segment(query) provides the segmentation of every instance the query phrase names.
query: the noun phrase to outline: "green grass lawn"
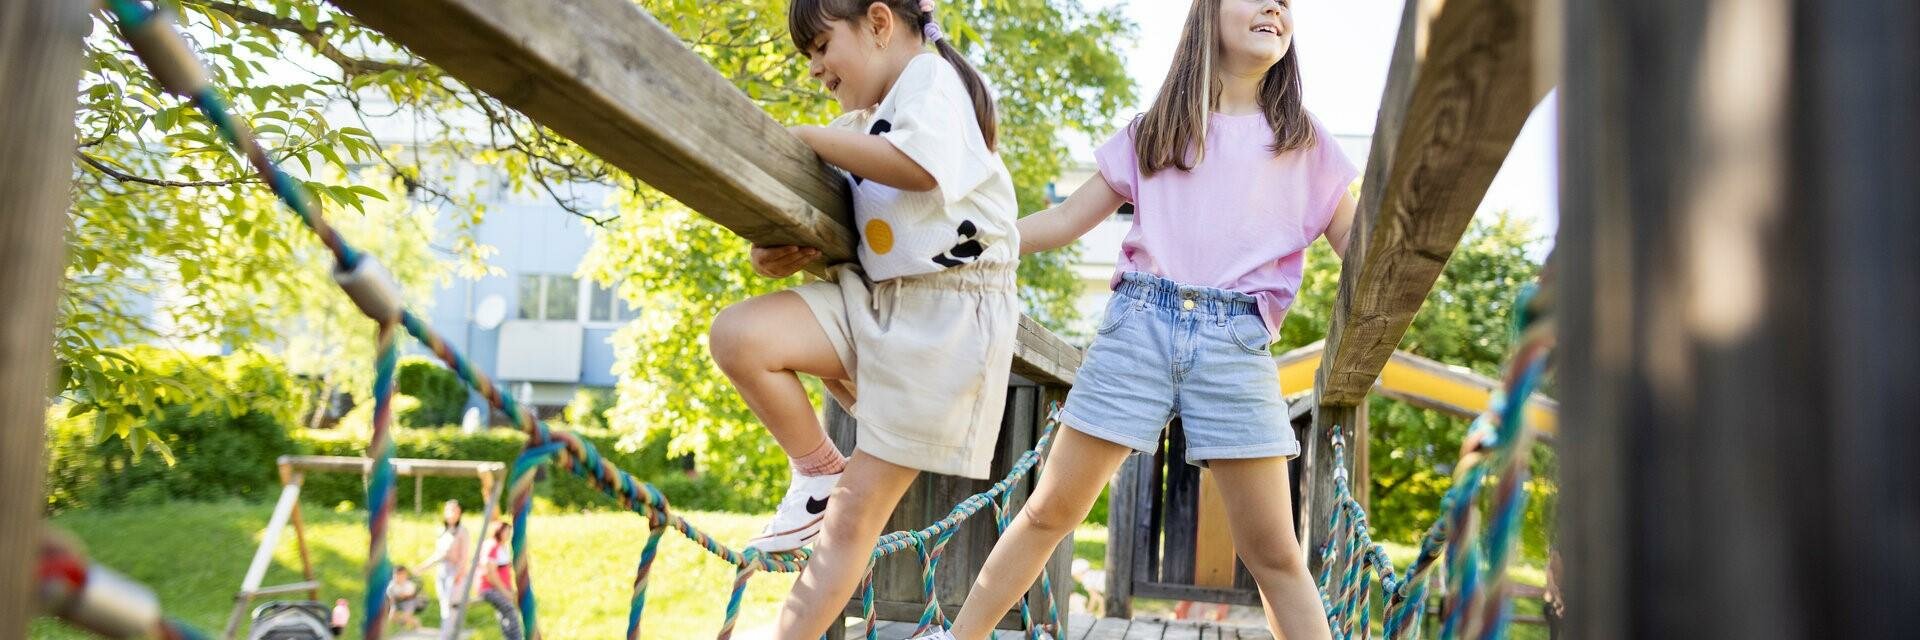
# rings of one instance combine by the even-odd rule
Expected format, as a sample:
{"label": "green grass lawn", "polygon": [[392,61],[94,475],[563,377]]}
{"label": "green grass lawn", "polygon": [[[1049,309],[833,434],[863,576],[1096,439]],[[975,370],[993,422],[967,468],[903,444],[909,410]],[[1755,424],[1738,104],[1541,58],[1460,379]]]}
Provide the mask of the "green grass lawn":
{"label": "green grass lawn", "polygon": [[[156,589],[170,616],[181,618],[212,634],[219,632],[271,511],[271,504],[187,503],[109,511],[74,512],[54,518],[53,524],[78,536],[94,558]],[[533,579],[540,601],[540,625],[547,638],[617,638],[623,633],[634,569],[647,532],[643,518],[627,513],[542,513],[537,510],[529,533],[533,546]],[[719,629],[734,569],[678,535],[669,532],[652,576],[645,621],[650,637],[705,637]],[[357,626],[367,540],[363,513],[308,507],[304,508],[309,545],[326,603],[345,596],[354,606]],[[397,514],[389,545],[397,562],[411,564],[429,555],[439,527],[431,514]],[[793,581],[792,574],[761,574],[754,578],[743,604],[740,629],[770,624]],[[688,512],[689,519],[722,541],[737,543],[756,533],[765,515]],[[1075,555],[1102,569],[1107,545],[1107,528],[1098,525],[1082,525],[1076,532]],[[299,559],[290,528],[283,537],[267,580],[268,585],[299,581]],[[481,638],[499,638],[488,607],[481,604],[468,615],[467,626]],[[88,638],[49,620],[40,620],[32,629],[32,638]],[[1538,585],[1545,581],[1538,565],[1516,565],[1511,569],[1516,582]],[[1172,604],[1142,599],[1135,602],[1140,615],[1166,614]],[[1401,567],[1415,554],[1412,547],[1387,543],[1387,553]],[[437,624],[437,607],[422,615],[428,625]],[[1520,604],[1520,613],[1538,613],[1534,602]],[[1520,629],[1517,637],[1532,637],[1533,629]]]}
{"label": "green grass lawn", "polygon": [[[54,519],[54,524],[80,537],[94,558],[156,589],[168,614],[181,618],[209,633],[219,633],[272,509],[271,504],[191,504],[67,514]],[[539,600],[540,627],[549,638],[619,638],[624,632],[634,570],[648,530],[644,519],[632,513],[536,514],[532,519],[533,581]],[[663,542],[650,587],[645,623],[651,637],[702,637],[719,630],[734,569],[688,541],[671,533]],[[327,604],[343,596],[354,604],[357,629],[367,540],[363,513],[337,512],[308,506],[305,511],[309,546]],[[741,629],[770,623],[793,580],[792,574],[756,575],[743,601]],[[412,563],[430,554],[438,528],[431,515],[398,514],[389,540],[397,562]],[[763,516],[719,513],[688,513],[688,518],[723,541],[742,542],[758,531]],[[268,585],[300,581],[298,556],[289,527],[267,579]],[[467,621],[479,638],[499,638],[490,610],[482,603]],[[30,630],[33,638],[91,638],[43,619]],[[423,616],[433,626],[437,607]]]}

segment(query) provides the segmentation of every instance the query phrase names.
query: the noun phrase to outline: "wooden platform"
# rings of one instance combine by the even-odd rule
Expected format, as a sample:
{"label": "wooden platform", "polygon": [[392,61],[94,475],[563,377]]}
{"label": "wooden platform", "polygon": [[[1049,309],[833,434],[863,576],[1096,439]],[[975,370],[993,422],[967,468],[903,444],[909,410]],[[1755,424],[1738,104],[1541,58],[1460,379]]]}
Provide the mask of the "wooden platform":
{"label": "wooden platform", "polygon": [[[1200,622],[1141,619],[1132,620],[1112,618],[1095,619],[1086,615],[1074,615],[1068,622],[1069,633],[1063,640],[1270,640],[1274,637],[1265,629]],[[877,635],[880,640],[906,640],[914,630],[916,624],[905,622],[879,622]],[[1020,640],[1025,638],[1025,633],[1020,631],[1001,631],[995,634],[996,640]],[[857,623],[847,628],[847,638],[865,638],[865,623]]]}

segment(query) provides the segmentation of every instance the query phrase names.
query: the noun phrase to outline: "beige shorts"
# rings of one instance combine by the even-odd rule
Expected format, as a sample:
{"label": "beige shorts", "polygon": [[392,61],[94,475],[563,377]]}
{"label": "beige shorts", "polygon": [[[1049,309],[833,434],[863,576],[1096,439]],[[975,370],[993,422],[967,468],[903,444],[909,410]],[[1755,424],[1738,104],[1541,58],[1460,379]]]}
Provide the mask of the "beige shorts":
{"label": "beige shorts", "polygon": [[906,277],[877,283],[868,281],[856,265],[835,266],[828,281],[812,282],[793,289],[810,307],[852,380],[857,402],[847,410],[858,422],[856,449],[892,463],[931,472],[979,479],[988,477],[1003,411],[1020,310],[1014,264],[976,264],[927,275]]}

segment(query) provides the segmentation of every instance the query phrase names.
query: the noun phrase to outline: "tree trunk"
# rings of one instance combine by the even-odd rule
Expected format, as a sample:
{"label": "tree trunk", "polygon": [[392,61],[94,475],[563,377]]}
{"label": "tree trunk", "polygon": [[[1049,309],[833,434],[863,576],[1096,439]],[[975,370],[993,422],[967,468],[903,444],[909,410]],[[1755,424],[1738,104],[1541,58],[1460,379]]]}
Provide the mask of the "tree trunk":
{"label": "tree trunk", "polygon": [[0,562],[0,638],[25,637],[28,622],[36,613],[34,574],[44,490],[42,460],[56,306],[64,264],[63,233],[74,150],[74,110],[88,3],[65,0],[11,0],[0,4],[0,84],[9,94],[0,104],[0,128],[8,138],[7,151],[0,154],[0,408],[0,553],[8,557]]}

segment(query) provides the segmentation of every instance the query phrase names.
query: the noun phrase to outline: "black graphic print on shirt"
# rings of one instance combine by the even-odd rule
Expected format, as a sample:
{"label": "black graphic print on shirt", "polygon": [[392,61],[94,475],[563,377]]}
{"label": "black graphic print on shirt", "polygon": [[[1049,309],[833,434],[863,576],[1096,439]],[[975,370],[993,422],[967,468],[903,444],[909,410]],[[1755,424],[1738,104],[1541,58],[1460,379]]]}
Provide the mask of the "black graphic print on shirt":
{"label": "black graphic print on shirt", "polygon": [[[874,122],[869,131],[869,135],[880,135],[891,131],[893,127],[891,123],[884,119],[879,119]],[[856,174],[850,174],[856,185],[864,184],[864,178]]]}
{"label": "black graphic print on shirt", "polygon": [[958,234],[963,240],[945,252],[932,258],[933,262],[947,268],[957,267],[972,262],[980,257],[985,251],[985,245],[977,240],[978,229],[970,219],[962,222],[957,230]]}

